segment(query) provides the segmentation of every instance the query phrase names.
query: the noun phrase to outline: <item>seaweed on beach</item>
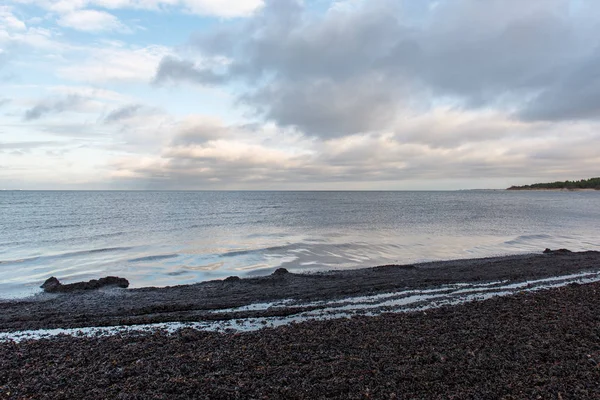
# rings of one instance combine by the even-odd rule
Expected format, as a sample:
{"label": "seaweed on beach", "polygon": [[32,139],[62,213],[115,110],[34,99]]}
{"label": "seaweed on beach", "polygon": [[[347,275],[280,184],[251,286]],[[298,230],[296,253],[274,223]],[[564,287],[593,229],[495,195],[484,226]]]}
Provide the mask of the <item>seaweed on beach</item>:
{"label": "seaweed on beach", "polygon": [[38,398],[59,399],[85,398],[90,399],[118,398],[123,399],[390,399],[537,399],[600,399],[600,284],[594,283],[494,299],[422,312],[301,323],[250,333],[209,333],[186,329],[171,335],[159,332],[133,336],[121,335],[99,338],[60,337],[50,340],[0,343],[0,397],[14,399]]}

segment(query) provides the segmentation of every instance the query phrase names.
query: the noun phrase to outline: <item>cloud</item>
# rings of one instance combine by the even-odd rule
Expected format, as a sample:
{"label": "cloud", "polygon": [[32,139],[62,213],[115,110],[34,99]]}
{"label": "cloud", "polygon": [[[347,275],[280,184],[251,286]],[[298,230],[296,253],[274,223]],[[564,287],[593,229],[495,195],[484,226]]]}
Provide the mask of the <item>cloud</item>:
{"label": "cloud", "polygon": [[128,30],[116,17],[109,13],[102,11],[87,9],[70,11],[59,18],[57,22],[61,26],[87,32],[119,31],[124,32]]}
{"label": "cloud", "polygon": [[79,62],[59,68],[58,72],[61,77],[71,80],[96,83],[117,82],[148,82],[153,79],[160,61],[167,55],[171,53],[170,49],[164,46],[154,45],[143,47],[127,46],[118,42],[102,47],[96,47],[87,50],[87,58]]}
{"label": "cloud", "polygon": [[166,56],[161,60],[154,78],[154,83],[159,84],[170,82],[180,82],[184,81],[201,84],[215,84],[222,83],[226,80],[221,76],[215,73],[211,69],[206,69],[196,65],[190,61],[180,60],[170,56]]}
{"label": "cloud", "polygon": [[224,125],[219,119],[198,115],[189,115],[180,122],[175,136],[171,143],[176,146],[186,146],[198,144],[202,144],[208,141],[221,139],[222,140],[229,139],[237,134],[238,135],[244,137],[249,131],[238,132],[243,128],[238,128]]}
{"label": "cloud", "polygon": [[600,119],[600,77],[598,70],[600,63],[600,49],[581,62],[574,65],[564,77],[543,90],[528,103],[517,115],[521,118],[532,121],[541,120],[547,121]]}
{"label": "cloud", "polygon": [[[94,143],[94,156],[103,173],[111,169],[117,187],[252,189],[407,188],[410,182],[460,182],[530,176],[558,179],[596,175],[600,156],[592,144],[600,140],[600,80],[596,71],[600,61],[597,35],[600,18],[598,2],[558,0],[450,0],[415,2],[388,0],[299,1],[293,0],[242,1],[174,0],[21,0],[41,4],[47,12],[44,24],[91,11],[89,23],[79,28],[108,33],[123,14],[110,10],[144,9],[170,13],[181,11],[226,17],[205,25],[181,46],[134,44],[155,36],[128,35],[124,42],[99,39],[84,46],[74,44],[74,31],[30,27],[32,19],[24,18],[26,27],[0,28],[0,58],[10,56],[12,67],[35,59],[36,73],[51,64],[62,81],[83,82],[75,88],[66,84],[52,87],[46,97],[34,97],[48,87],[10,85],[10,110],[31,123],[15,122],[19,130],[71,140],[82,137]],[[193,85],[222,86],[239,109],[231,111],[225,101],[206,104],[207,93],[189,89]],[[192,114],[213,111],[222,117]],[[171,86],[161,91],[147,83]]]}
{"label": "cloud", "polygon": [[87,99],[80,96],[72,94],[61,98],[52,98],[43,100],[39,102],[33,107],[25,111],[23,118],[26,121],[30,121],[39,119],[49,114],[63,113],[63,112],[80,110],[87,100]]}
{"label": "cloud", "polygon": [[[334,7],[324,15],[316,16],[296,0],[271,0],[242,25],[226,25],[214,32],[197,34],[190,43],[205,57],[222,57],[231,61],[218,67],[197,65],[185,59],[164,58],[157,70],[156,81],[208,83],[213,84],[241,81],[247,84],[239,96],[240,102],[256,115],[281,125],[300,129],[308,135],[330,138],[389,129],[405,113],[424,112],[441,102],[464,109],[494,108],[529,120],[546,111],[557,116],[584,118],[593,114],[596,101],[594,88],[578,90],[572,76],[577,76],[580,82],[595,82],[593,69],[584,66],[598,64],[590,57],[596,45],[594,39],[599,18],[592,19],[572,10],[567,0],[533,0],[529,2],[494,0],[485,3],[475,0],[444,1],[431,8],[419,24],[402,17],[407,12],[401,2],[391,1],[354,2],[352,7]],[[552,98],[560,99],[560,90],[570,92],[572,102],[557,104]]]}
{"label": "cloud", "polygon": [[0,98],[0,108],[10,103],[13,100],[6,98]]}
{"label": "cloud", "polygon": [[144,105],[138,104],[128,104],[130,105],[123,106],[115,109],[108,113],[108,115],[104,119],[104,123],[112,123],[117,122],[128,119],[138,114],[142,109]]}
{"label": "cloud", "polygon": [[26,29],[26,24],[12,13],[12,8],[8,6],[0,6],[0,29],[12,30],[16,30],[18,31]]}
{"label": "cloud", "polygon": [[203,15],[211,15],[230,18],[248,16],[263,5],[263,0],[181,0],[181,5],[193,13]]}
{"label": "cloud", "polygon": [[[398,132],[358,134],[326,139],[307,138],[296,131],[271,125],[259,126],[228,126],[216,120],[199,116],[190,116],[173,127],[174,137],[164,143],[158,153],[121,157],[113,161],[114,177],[145,188],[188,188],[192,189],[229,188],[262,189],[325,188],[343,188],[366,189],[398,187],[405,182],[424,182],[438,179],[471,181],[535,175],[550,178],[595,174],[600,155],[590,144],[600,139],[600,125],[528,123],[513,120],[507,115],[473,111],[466,115],[454,110],[440,109],[432,114],[409,116],[397,128]],[[569,129],[569,138],[564,138],[564,130]],[[439,135],[447,135],[441,143]]]}
{"label": "cloud", "polygon": [[40,27],[29,27],[25,30],[2,31],[0,27],[0,43],[4,48],[0,53],[0,58],[2,58],[2,54],[6,54],[10,51],[15,55],[16,51],[25,48],[30,48],[47,52],[54,57],[58,57],[67,52],[77,49],[78,47],[65,42],[56,31]]}
{"label": "cloud", "polygon": [[87,7],[96,7],[110,9],[139,9],[159,11],[179,8],[192,13],[200,15],[230,18],[247,16],[263,5],[263,0],[20,0],[20,2],[27,3],[32,3],[51,11],[63,14]]}
{"label": "cloud", "polygon": [[61,144],[61,142],[53,141],[30,141],[26,142],[0,142],[0,150],[8,150],[10,149],[15,150],[25,151],[37,148],[46,147],[51,147],[56,146]]}

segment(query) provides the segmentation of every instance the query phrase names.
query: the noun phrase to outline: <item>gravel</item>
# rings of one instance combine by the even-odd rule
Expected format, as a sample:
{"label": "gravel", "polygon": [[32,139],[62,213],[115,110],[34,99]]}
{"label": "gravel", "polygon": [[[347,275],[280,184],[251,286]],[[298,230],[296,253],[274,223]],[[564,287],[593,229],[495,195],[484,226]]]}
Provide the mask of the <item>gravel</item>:
{"label": "gravel", "polygon": [[[273,310],[242,313],[215,313],[211,311],[241,307],[249,304],[294,299],[300,301],[335,301],[351,296],[372,295],[402,290],[425,289],[456,283],[481,283],[495,281],[518,282],[600,269],[600,252],[556,252],[492,258],[435,262],[411,265],[392,265],[354,270],[312,274],[296,274],[281,270],[270,276],[246,279],[228,279],[174,287],[160,288],[84,290],[57,294],[44,293],[27,299],[0,302],[0,333],[20,330],[145,324],[178,321],[204,321],[273,316]],[[285,312],[299,312],[291,307]]]}
{"label": "gravel", "polygon": [[182,330],[170,335],[159,332],[145,335],[96,338],[59,337],[54,339],[0,344],[0,398],[95,399],[319,399],[323,398],[362,399],[426,398],[431,399],[587,399],[600,398],[600,284],[593,283],[498,298],[423,312],[301,323],[250,333],[209,333],[192,330]]}

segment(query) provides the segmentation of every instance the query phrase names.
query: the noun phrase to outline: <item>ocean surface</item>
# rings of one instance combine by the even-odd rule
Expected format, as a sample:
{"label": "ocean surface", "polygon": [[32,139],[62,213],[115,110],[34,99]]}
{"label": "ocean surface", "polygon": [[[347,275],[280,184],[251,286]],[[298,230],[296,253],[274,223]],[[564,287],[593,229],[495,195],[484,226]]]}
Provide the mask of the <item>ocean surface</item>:
{"label": "ocean surface", "polygon": [[48,277],[55,276],[65,283],[116,275],[127,278],[133,287],[177,285],[222,278],[232,275],[243,277],[270,274],[275,268],[284,267],[293,272],[366,267],[392,263],[403,263],[538,252],[547,247],[577,250],[600,250],[600,191],[563,192],[537,191],[371,192],[236,192],[0,191],[0,298],[22,297],[40,292],[39,286]]}

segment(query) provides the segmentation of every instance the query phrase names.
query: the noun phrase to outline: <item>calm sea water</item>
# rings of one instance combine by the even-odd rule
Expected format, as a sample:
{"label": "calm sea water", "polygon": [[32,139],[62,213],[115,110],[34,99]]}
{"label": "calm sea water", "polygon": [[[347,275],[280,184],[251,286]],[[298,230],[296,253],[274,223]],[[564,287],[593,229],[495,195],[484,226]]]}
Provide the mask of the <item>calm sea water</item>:
{"label": "calm sea water", "polygon": [[52,275],[68,283],[115,274],[129,279],[132,287],[176,285],[233,276],[268,275],[276,268],[285,267],[292,271],[313,271],[373,266],[384,264],[537,252],[547,247],[564,247],[574,250],[600,250],[600,192],[521,192],[499,191],[410,192],[50,192],[4,191],[0,193],[0,298],[25,296],[40,291],[39,284]]}

